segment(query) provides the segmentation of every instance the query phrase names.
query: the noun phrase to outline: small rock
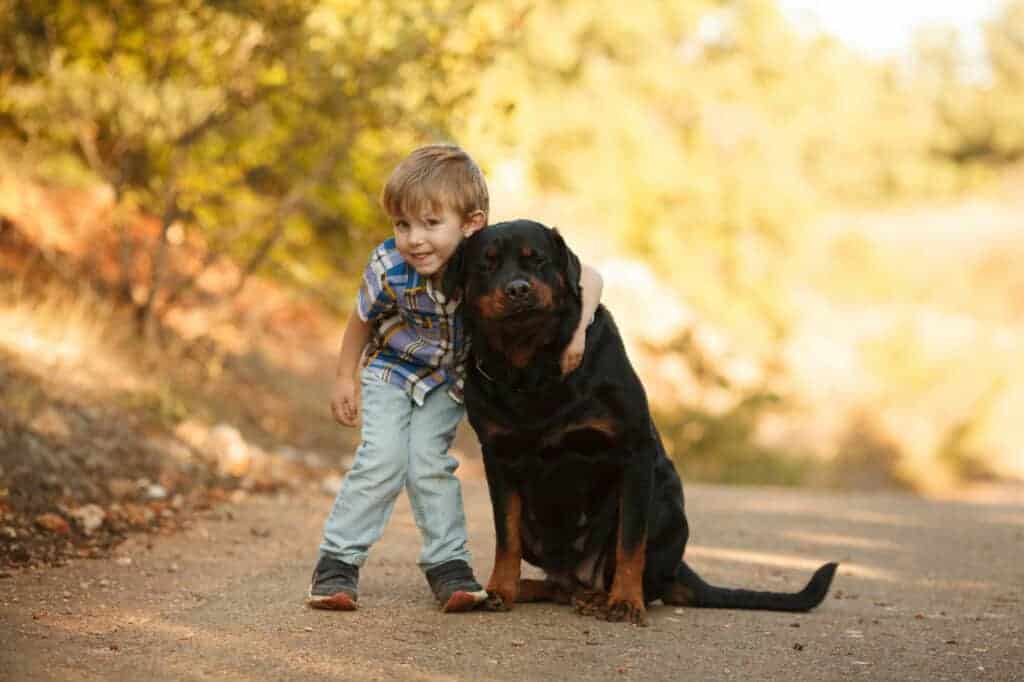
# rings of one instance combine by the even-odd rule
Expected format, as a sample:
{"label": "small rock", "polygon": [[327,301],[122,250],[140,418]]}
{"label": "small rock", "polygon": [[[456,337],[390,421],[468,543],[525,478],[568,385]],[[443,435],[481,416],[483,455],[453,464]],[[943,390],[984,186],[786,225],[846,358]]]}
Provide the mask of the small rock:
{"label": "small rock", "polygon": [[17,531],[12,527],[8,526],[0,527],[0,537],[11,540],[16,540],[18,536]]}
{"label": "small rock", "polygon": [[59,515],[54,513],[46,513],[40,515],[35,518],[35,524],[42,529],[58,534],[65,535],[70,533],[70,527],[67,521]]}
{"label": "small rock", "polygon": [[312,632],[313,630],[313,628],[309,626],[304,627],[304,629],[305,632]]}
{"label": "small rock", "polygon": [[70,514],[78,527],[86,535],[90,535],[103,524],[106,517],[106,513],[100,506],[93,504],[89,504],[77,508],[71,511]]}
{"label": "small rock", "polygon": [[239,431],[232,426],[225,424],[219,424],[210,430],[202,448],[205,453],[217,462],[218,467],[222,474],[238,477],[245,475],[252,466],[252,455],[251,448]]}
{"label": "small rock", "polygon": [[176,437],[195,448],[201,448],[209,435],[209,431],[203,423],[197,420],[189,419],[178,424],[174,431]]}
{"label": "small rock", "polygon": [[122,511],[123,519],[128,525],[136,527],[141,527],[149,525],[155,519],[155,514],[150,508],[140,505],[130,503],[126,503],[123,507]]}
{"label": "small rock", "polygon": [[152,500],[163,500],[168,496],[168,492],[162,485],[156,484],[152,484],[146,487],[145,492],[146,497]]}
{"label": "small rock", "polygon": [[121,556],[116,558],[115,557],[115,562],[119,565],[126,566],[131,565],[133,561],[131,557],[125,556]]}
{"label": "small rock", "polygon": [[107,488],[111,496],[117,499],[124,499],[135,495],[138,489],[135,482],[124,478],[112,478],[107,483]]}

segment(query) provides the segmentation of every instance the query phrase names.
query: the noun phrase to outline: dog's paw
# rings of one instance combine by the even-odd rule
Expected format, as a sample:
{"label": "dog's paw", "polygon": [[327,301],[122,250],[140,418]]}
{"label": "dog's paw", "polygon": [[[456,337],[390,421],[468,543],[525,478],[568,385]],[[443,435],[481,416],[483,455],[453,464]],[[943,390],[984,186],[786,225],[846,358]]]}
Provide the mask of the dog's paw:
{"label": "dog's paw", "polygon": [[505,612],[511,610],[513,602],[506,600],[498,591],[488,590],[488,595],[480,607],[482,610],[496,612]]}
{"label": "dog's paw", "polygon": [[585,589],[579,589],[572,595],[571,602],[574,609],[578,614],[586,616],[599,616],[607,607],[608,593],[599,590]]}
{"label": "dog's paw", "polygon": [[622,601],[610,601],[599,617],[610,622],[627,622],[639,626],[645,626],[649,625],[646,609],[642,604],[635,604],[624,600]]}

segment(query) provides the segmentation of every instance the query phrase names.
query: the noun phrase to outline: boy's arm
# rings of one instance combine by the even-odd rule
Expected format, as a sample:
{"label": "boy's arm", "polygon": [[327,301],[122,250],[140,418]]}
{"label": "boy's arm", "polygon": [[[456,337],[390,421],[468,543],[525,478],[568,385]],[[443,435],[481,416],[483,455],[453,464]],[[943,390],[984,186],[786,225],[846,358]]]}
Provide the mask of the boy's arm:
{"label": "boy's arm", "polygon": [[363,351],[369,340],[372,328],[371,324],[360,317],[359,311],[355,310],[350,316],[345,328],[338,360],[335,382],[332,392],[331,405],[332,412],[337,421],[348,426],[356,426],[359,416],[359,385],[356,374]]}
{"label": "boy's arm", "polygon": [[581,273],[580,282],[582,298],[581,315],[579,323],[570,342],[563,352],[561,359],[561,367],[563,376],[576,369],[581,362],[585,351],[586,331],[598,307],[603,289],[603,280],[601,276],[595,269],[584,263],[581,267]]}
{"label": "boy's arm", "polygon": [[337,421],[346,426],[354,426],[358,423],[360,410],[360,383],[356,375],[365,348],[370,339],[374,321],[394,310],[396,306],[395,295],[387,281],[387,274],[389,262],[389,251],[385,243],[377,247],[371,255],[364,271],[362,281],[358,291],[355,309],[348,319],[343,336],[331,400],[332,412]]}

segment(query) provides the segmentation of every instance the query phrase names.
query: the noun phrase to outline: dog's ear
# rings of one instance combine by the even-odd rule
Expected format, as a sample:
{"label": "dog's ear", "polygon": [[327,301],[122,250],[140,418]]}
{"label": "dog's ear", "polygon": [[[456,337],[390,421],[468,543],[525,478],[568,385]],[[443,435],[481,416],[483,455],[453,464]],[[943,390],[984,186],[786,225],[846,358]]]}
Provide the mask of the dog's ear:
{"label": "dog's ear", "polygon": [[463,239],[458,246],[446,265],[441,284],[441,291],[446,299],[450,299],[461,291],[464,286],[465,272],[465,252],[467,239]]}
{"label": "dog's ear", "polygon": [[552,228],[551,233],[556,249],[556,262],[560,270],[565,276],[567,280],[566,284],[571,296],[577,300],[581,299],[580,281],[581,273],[581,265],[579,259],[569,248],[556,228]]}

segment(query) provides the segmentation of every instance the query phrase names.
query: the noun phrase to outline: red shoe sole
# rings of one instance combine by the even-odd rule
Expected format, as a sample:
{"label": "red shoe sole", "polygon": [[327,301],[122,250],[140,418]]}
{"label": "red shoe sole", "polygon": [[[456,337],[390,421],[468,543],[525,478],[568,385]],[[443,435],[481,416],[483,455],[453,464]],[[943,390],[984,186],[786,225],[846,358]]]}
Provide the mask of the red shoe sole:
{"label": "red shoe sole", "polygon": [[460,591],[453,594],[442,608],[442,612],[449,613],[454,613],[470,611],[476,608],[483,600],[469,592]]}
{"label": "red shoe sole", "polygon": [[310,598],[306,601],[311,608],[328,610],[349,611],[357,610],[358,606],[356,602],[346,593],[340,592],[329,597],[317,598]]}

